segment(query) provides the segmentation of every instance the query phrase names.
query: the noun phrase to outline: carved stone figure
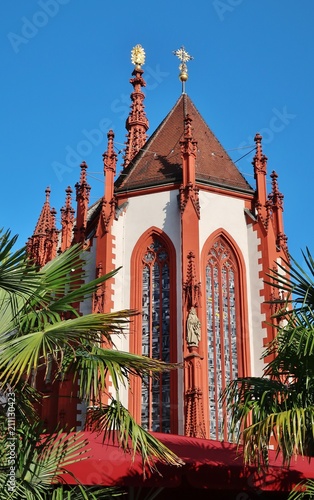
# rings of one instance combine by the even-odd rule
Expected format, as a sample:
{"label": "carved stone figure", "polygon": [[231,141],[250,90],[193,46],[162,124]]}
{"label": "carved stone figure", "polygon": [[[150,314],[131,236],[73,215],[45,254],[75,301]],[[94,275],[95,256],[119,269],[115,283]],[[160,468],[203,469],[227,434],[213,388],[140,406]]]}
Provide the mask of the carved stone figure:
{"label": "carved stone figure", "polygon": [[188,346],[198,346],[201,336],[201,324],[199,319],[197,316],[196,311],[194,307],[191,307],[187,320],[187,340]]}

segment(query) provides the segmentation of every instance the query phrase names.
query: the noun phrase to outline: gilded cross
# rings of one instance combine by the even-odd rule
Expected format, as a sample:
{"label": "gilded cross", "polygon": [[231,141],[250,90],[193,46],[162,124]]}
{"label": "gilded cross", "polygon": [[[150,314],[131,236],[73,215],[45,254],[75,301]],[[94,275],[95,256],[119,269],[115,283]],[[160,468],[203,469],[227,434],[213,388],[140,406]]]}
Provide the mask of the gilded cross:
{"label": "gilded cross", "polygon": [[184,93],[185,89],[184,85],[188,78],[188,75],[187,62],[193,59],[194,58],[190,55],[188,53],[182,45],[181,48],[178,49],[174,51],[173,50],[173,54],[178,57],[181,62],[179,66],[180,73],[179,76],[180,81],[181,79],[182,85],[182,92]]}
{"label": "gilded cross", "polygon": [[183,46],[180,46],[182,47],[178,49],[172,52],[176,55],[183,63],[189,62],[188,61],[193,59],[193,57],[187,53],[187,52]]}

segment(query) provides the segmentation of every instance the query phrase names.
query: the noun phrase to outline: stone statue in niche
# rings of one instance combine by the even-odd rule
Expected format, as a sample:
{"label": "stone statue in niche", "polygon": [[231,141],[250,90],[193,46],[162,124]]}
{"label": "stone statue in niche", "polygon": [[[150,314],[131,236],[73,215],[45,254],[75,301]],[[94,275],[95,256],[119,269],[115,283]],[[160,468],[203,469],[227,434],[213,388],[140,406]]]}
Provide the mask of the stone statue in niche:
{"label": "stone statue in niche", "polygon": [[187,343],[189,347],[198,346],[201,336],[201,324],[199,319],[197,316],[196,311],[194,307],[191,307],[187,320]]}

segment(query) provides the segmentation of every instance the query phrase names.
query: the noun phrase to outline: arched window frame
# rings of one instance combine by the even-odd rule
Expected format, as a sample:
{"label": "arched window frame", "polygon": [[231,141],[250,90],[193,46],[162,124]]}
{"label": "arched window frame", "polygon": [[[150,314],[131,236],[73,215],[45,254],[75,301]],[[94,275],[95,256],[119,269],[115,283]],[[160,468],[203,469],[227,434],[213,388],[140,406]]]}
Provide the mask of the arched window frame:
{"label": "arched window frame", "polygon": [[[173,244],[168,236],[161,230],[155,227],[151,227],[146,232],[141,235],[134,248],[131,256],[130,305],[131,309],[142,312],[142,282],[143,258],[154,238],[158,239],[166,250],[168,255],[170,280],[170,363],[177,363],[177,317],[176,312],[177,306],[176,289],[177,285],[176,280],[176,252]],[[178,377],[177,370],[170,370],[170,421],[171,433],[177,433],[178,429]],[[142,383],[139,377],[133,376],[131,379],[131,384],[129,392],[129,408],[132,414],[138,423],[141,423],[141,412],[142,400],[141,387]],[[137,354],[142,354],[142,313],[133,318],[130,330],[130,352]]]}
{"label": "arched window frame", "polygon": [[[238,246],[232,237],[227,232],[220,228],[210,235],[203,246],[201,257],[202,281],[203,285],[202,312],[202,325],[203,325],[201,350],[204,354],[206,368],[203,374],[203,379],[204,387],[209,387],[208,347],[207,328],[207,301],[206,278],[206,269],[209,253],[215,242],[221,239],[231,251],[233,261],[236,268],[236,288],[235,286],[237,312],[236,323],[236,345],[238,364],[238,377],[250,376],[250,356],[249,339],[248,316],[246,271],[244,259]],[[204,406],[205,421],[209,423],[207,431],[210,437],[209,389],[204,400]],[[225,426],[223,436],[219,435],[220,440],[222,436],[227,441],[227,430]]]}

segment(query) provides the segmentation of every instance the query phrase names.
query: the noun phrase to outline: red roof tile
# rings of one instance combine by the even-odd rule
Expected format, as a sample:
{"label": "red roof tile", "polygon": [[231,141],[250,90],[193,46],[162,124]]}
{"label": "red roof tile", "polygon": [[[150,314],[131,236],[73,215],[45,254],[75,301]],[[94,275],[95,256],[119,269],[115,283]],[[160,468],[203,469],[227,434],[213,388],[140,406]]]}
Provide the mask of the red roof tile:
{"label": "red roof tile", "polygon": [[133,160],[122,172],[115,183],[116,192],[122,192],[163,185],[182,184],[182,166],[180,142],[183,138],[184,132],[184,117],[187,113],[192,119],[192,127],[193,139],[197,141],[196,174],[196,183],[201,184],[206,184],[223,187],[234,191],[247,192],[252,192],[253,190],[234,164],[218,140],[207,125],[191,100],[186,94],[182,94],[173,108]]}

